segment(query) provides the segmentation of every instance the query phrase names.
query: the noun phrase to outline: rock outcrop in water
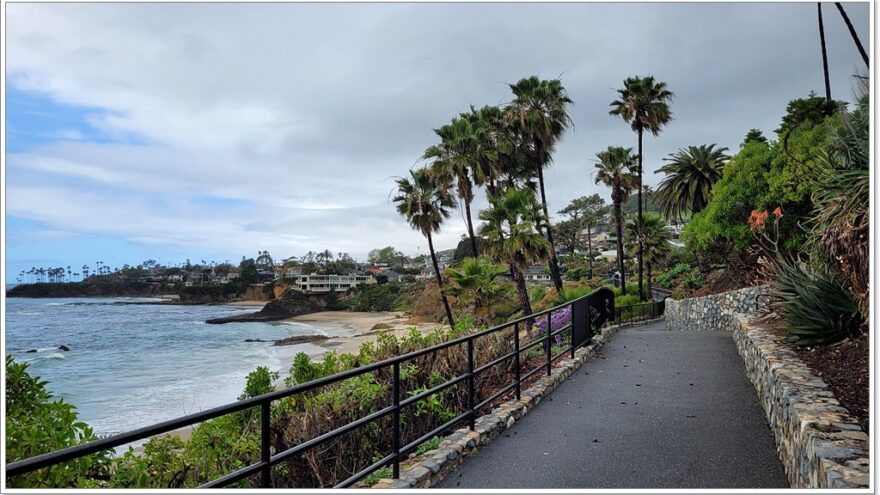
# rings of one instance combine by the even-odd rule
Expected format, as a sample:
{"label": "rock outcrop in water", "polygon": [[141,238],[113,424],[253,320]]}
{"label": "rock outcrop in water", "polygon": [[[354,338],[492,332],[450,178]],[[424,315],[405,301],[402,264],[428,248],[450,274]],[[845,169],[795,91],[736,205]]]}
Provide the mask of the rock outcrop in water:
{"label": "rock outcrop in water", "polygon": [[322,295],[307,294],[289,287],[277,298],[268,302],[259,312],[209,319],[205,323],[218,324],[237,322],[256,322],[277,321],[301,315],[322,311],[327,307],[327,299]]}

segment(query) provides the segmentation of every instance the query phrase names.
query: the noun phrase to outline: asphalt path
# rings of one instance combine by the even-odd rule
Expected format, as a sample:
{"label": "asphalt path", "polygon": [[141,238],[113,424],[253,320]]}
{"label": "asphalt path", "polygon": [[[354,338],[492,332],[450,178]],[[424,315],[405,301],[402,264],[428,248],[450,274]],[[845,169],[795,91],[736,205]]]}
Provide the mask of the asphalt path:
{"label": "asphalt path", "polygon": [[753,387],[746,378],[731,335],[723,332],[668,332],[662,323],[624,329],[616,334],[598,357],[584,364],[547,398],[502,435],[451,473],[437,488],[772,488],[789,487],[776,451],[775,443]]}

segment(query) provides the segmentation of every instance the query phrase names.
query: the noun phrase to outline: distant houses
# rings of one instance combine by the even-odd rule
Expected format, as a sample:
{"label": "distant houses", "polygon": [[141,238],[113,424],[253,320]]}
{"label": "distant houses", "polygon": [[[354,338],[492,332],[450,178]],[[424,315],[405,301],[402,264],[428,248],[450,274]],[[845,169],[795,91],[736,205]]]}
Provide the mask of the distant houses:
{"label": "distant houses", "polygon": [[317,293],[344,292],[361,285],[371,285],[377,283],[375,277],[364,275],[321,275],[313,273],[308,275],[298,275],[291,280],[291,283],[305,293]]}
{"label": "distant houses", "polygon": [[552,285],[552,279],[550,274],[545,272],[545,267],[541,265],[533,265],[523,271],[524,280],[527,284]]}

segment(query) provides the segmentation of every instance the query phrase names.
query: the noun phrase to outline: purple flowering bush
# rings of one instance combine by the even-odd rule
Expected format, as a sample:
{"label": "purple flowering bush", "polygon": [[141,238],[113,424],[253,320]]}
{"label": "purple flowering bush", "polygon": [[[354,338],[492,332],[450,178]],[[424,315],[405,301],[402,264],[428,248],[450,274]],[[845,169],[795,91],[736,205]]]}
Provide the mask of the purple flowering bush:
{"label": "purple flowering bush", "polygon": [[[556,331],[571,323],[571,307],[568,306],[560,310],[551,313],[550,322],[550,332]],[[541,336],[548,333],[548,320],[545,314],[537,319],[532,331],[534,335]],[[564,344],[562,332],[554,336],[555,342],[558,347]]]}

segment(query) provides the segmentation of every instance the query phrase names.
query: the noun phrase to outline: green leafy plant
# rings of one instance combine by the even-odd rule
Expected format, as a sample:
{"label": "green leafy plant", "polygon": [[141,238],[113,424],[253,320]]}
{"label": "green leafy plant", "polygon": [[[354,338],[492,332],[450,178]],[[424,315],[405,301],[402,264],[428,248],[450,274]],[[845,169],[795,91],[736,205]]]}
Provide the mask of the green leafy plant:
{"label": "green leafy plant", "polygon": [[[5,364],[6,378],[6,461],[11,462],[98,439],[92,429],[85,423],[79,420],[74,406],[54,397],[46,388],[47,383],[28,373],[28,363],[16,363],[12,357],[7,355]],[[105,451],[8,479],[7,487],[67,488],[88,486],[88,478],[105,476],[111,452]]]}
{"label": "green leafy plant", "polygon": [[787,335],[792,342],[799,346],[828,344],[845,338],[858,329],[861,319],[857,305],[849,291],[837,277],[816,271],[804,263],[778,258],[774,264],[775,282],[772,289],[773,305],[788,325]]}

